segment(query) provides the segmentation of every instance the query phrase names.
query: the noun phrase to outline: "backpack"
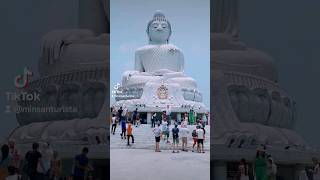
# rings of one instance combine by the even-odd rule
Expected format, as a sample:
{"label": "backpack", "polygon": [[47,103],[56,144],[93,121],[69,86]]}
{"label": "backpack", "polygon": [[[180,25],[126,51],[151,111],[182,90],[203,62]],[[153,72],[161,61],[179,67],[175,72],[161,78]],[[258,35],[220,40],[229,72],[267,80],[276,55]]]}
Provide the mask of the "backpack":
{"label": "backpack", "polygon": [[196,130],[193,130],[192,133],[192,137],[197,137],[197,135]]}

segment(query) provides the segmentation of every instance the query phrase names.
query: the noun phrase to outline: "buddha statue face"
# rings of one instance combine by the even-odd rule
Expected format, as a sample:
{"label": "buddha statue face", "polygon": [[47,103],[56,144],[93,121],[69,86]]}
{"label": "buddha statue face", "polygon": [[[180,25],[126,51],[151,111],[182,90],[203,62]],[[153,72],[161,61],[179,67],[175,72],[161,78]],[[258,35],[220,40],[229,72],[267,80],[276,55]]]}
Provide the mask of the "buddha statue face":
{"label": "buddha statue face", "polygon": [[150,44],[167,44],[169,40],[169,38],[171,34],[171,28],[170,23],[166,20],[164,15],[162,12],[158,11],[157,11],[154,15],[153,19],[149,22],[147,30],[147,33],[149,37]]}

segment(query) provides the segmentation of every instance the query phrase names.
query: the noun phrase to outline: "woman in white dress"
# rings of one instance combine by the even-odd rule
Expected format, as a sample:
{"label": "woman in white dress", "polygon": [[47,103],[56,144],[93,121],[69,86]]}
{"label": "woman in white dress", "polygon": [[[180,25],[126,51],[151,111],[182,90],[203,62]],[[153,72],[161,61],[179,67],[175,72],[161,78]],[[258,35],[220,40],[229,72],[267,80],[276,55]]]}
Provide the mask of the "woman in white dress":
{"label": "woman in white dress", "polygon": [[249,180],[249,173],[248,166],[245,159],[241,159],[240,162],[239,168],[238,166],[240,176],[240,180]]}

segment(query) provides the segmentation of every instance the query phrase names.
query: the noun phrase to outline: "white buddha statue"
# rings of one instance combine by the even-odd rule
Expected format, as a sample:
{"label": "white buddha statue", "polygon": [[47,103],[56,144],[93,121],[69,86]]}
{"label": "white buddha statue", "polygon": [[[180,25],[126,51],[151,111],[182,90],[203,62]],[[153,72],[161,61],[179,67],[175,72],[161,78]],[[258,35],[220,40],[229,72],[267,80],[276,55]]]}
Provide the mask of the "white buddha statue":
{"label": "white buddha statue", "polygon": [[171,83],[176,83],[180,84],[182,88],[192,89],[196,89],[196,84],[195,80],[187,76],[183,73],[184,69],[184,57],[182,52],[179,48],[172,44],[169,44],[169,39],[172,32],[170,22],[166,19],[164,14],[159,10],[155,12],[152,20],[148,24],[146,32],[147,32],[149,39],[149,44],[140,48],[136,50],[135,55],[135,71],[127,71],[123,73],[122,80],[122,86],[143,85],[147,82],[151,81]]}

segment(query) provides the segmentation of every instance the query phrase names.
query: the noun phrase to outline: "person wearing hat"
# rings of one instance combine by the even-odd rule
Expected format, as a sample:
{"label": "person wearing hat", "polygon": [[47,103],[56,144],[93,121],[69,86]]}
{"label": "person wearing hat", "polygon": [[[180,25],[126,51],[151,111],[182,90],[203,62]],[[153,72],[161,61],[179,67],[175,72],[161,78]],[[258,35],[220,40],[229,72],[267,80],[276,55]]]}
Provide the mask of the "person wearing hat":
{"label": "person wearing hat", "polygon": [[268,179],[267,172],[267,162],[265,150],[266,149],[260,148],[257,150],[256,157],[254,163],[254,169],[256,180],[266,180]]}

